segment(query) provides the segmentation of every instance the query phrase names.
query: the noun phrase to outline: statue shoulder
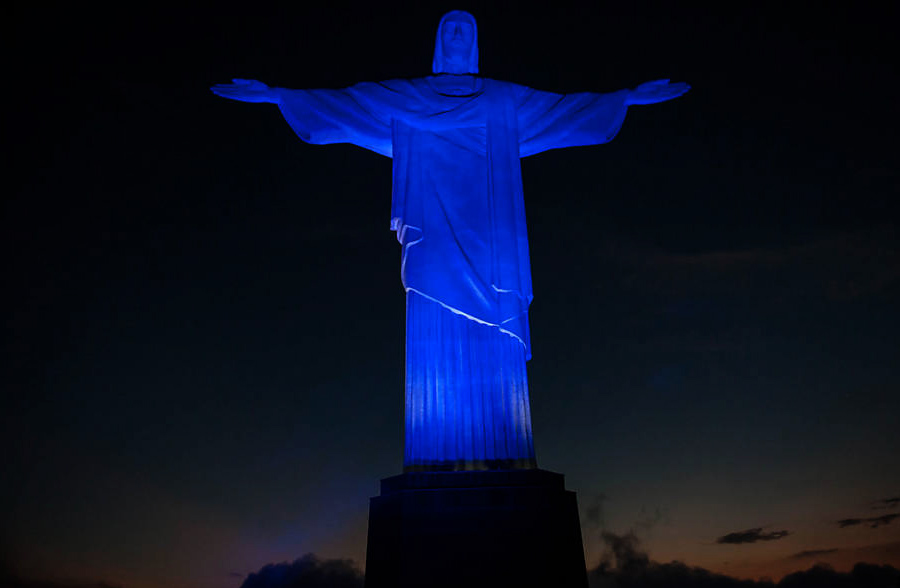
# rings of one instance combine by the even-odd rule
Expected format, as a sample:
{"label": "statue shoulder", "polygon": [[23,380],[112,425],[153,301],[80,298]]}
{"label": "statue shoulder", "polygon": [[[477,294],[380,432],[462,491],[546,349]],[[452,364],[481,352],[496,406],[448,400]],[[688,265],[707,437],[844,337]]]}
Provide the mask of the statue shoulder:
{"label": "statue shoulder", "polygon": [[485,88],[491,91],[504,94],[511,97],[518,97],[532,90],[531,88],[512,82],[487,78],[483,78],[484,80]]}
{"label": "statue shoulder", "polygon": [[392,91],[406,93],[420,87],[426,83],[424,78],[413,78],[409,79],[401,78],[379,81],[377,84]]}
{"label": "statue shoulder", "polygon": [[517,83],[499,80],[486,79],[486,88],[494,95],[496,99],[516,105],[521,103],[529,94],[535,91],[531,88]]}

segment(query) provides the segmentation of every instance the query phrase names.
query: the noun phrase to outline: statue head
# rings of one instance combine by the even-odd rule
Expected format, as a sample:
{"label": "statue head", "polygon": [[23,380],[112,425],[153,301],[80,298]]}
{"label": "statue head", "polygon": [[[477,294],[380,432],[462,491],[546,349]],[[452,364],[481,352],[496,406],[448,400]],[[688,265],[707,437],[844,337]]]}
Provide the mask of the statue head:
{"label": "statue head", "polygon": [[455,10],[443,15],[438,28],[432,69],[435,74],[445,73],[456,74],[474,74],[478,73],[477,25],[473,16],[467,12]]}

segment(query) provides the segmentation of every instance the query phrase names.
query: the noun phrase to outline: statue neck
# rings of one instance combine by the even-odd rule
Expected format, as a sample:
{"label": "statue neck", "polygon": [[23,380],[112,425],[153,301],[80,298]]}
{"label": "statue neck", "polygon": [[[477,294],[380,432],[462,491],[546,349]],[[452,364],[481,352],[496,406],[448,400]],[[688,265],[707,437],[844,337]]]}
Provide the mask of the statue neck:
{"label": "statue neck", "polygon": [[480,77],[470,74],[439,74],[428,78],[429,83],[434,90],[440,94],[454,96],[465,96],[474,94],[481,90],[483,83]]}

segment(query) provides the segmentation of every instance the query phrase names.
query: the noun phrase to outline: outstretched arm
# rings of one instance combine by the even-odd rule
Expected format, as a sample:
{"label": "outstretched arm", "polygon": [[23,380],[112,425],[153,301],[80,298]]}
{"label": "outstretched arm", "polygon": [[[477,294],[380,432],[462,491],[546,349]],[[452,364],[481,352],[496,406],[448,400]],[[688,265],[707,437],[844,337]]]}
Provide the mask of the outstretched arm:
{"label": "outstretched arm", "polygon": [[241,79],[237,78],[232,80],[232,84],[218,84],[211,87],[211,91],[217,95],[222,97],[245,102],[258,103],[278,103],[278,96],[275,90],[263,83],[255,80]]}
{"label": "outstretched arm", "polygon": [[670,79],[662,79],[644,83],[632,90],[628,90],[625,100],[625,105],[643,105],[659,103],[679,97],[688,91],[691,87],[686,83],[670,83]]}
{"label": "outstretched arm", "polygon": [[391,121],[391,97],[396,101],[393,93],[377,84],[363,83],[343,89],[308,89],[294,90],[270,87],[259,81],[235,78],[230,84],[218,84],[210,88],[217,96],[245,102],[277,104],[286,120],[301,139],[312,144],[350,143],[390,157],[392,153]]}
{"label": "outstretched arm", "polygon": [[668,80],[658,80],[642,84],[634,89],[628,89],[606,94],[589,93],[559,94],[539,91],[516,85],[518,96],[517,109],[520,157],[524,157],[551,149],[599,144],[611,141],[621,126],[629,105],[653,104],[673,99],[687,92],[690,87],[685,83],[670,84]]}

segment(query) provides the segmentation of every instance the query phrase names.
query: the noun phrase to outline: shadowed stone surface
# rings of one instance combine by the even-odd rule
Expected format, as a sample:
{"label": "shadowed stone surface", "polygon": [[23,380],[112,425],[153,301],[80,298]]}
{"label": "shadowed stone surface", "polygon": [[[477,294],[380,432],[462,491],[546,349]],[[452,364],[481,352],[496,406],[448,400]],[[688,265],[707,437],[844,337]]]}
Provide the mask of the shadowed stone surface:
{"label": "shadowed stone surface", "polygon": [[563,475],[538,469],[450,472],[412,472],[381,480],[381,496],[371,498],[368,540],[366,579],[366,588],[385,588],[491,586],[586,588],[587,579],[575,493],[565,489]]}

